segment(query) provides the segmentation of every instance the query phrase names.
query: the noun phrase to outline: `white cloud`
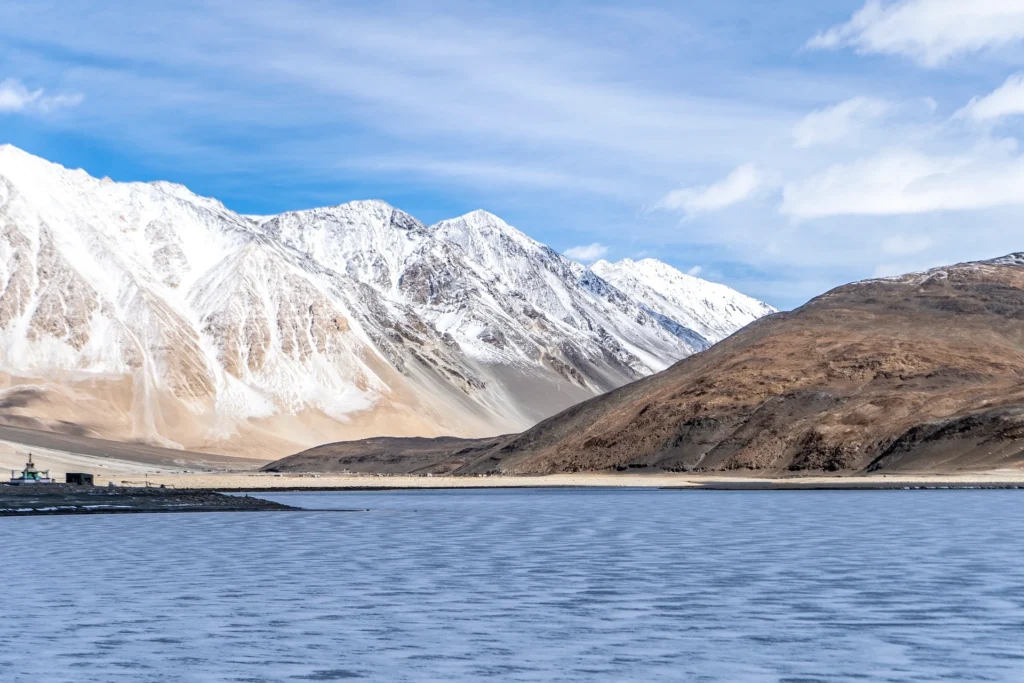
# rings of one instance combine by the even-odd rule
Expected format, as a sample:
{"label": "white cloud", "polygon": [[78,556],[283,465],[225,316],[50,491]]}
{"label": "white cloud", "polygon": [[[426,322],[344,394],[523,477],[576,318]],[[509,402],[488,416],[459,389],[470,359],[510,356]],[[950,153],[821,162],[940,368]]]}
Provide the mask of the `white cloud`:
{"label": "white cloud", "polygon": [[[948,202],[929,186],[943,173],[977,183],[981,160],[972,165],[972,147],[990,126],[947,125],[946,114],[928,117],[913,107],[928,95],[965,105],[972,94],[984,95],[1016,69],[994,63],[948,76],[819,59],[763,60],[782,43],[799,44],[819,29],[778,11],[751,14],[753,32],[719,30],[732,11],[710,4],[660,2],[646,29],[569,7],[533,11],[513,3],[453,3],[449,13],[430,12],[423,3],[399,1],[353,7],[313,0],[204,1],[197,3],[127,3],[99,0],[85,17],[74,0],[0,2],[0,43],[16,44],[1,73],[22,76],[17,107],[41,116],[40,99],[66,90],[88,92],[91,99],[71,121],[75,136],[135,162],[123,173],[183,180],[238,207],[261,213],[381,195],[431,220],[482,205],[546,241],[579,249],[594,242],[616,254],[650,249],[676,263],[705,264],[703,273],[795,298],[869,273],[879,262],[915,262],[913,235],[928,235],[936,242],[920,256],[956,259],[1000,253],[1024,245],[1024,209],[934,214],[924,213]],[[885,0],[862,30],[836,30],[818,46],[901,53],[916,43],[879,33],[895,8],[936,4]],[[875,179],[859,167],[873,162],[888,174],[899,155],[924,159],[909,177]],[[701,217],[680,230],[676,212],[637,212],[683,184],[661,206]],[[820,201],[805,190],[834,170],[836,183]],[[892,109],[875,117],[869,98],[846,100],[855,94],[885,97]],[[990,155],[995,168],[1013,171],[1014,152]],[[673,16],[690,31],[685,42],[663,17]],[[700,72],[678,71],[677,64],[703,60]],[[991,3],[956,0],[965,13]],[[745,59],[708,59],[710,46],[720,55],[743,54]],[[848,2],[837,23],[866,3]],[[774,197],[787,182],[783,216]],[[625,3],[623,20],[636,18],[635,7]],[[981,199],[990,204],[994,189],[980,188]],[[791,216],[837,216],[800,222]],[[88,170],[108,173],[101,159]],[[927,16],[914,31],[931,31]]]}
{"label": "white cloud", "polygon": [[[676,170],[682,155],[714,163],[735,163],[730,149],[716,142],[723,138],[740,147],[753,145],[789,115],[780,103],[766,106],[679,89],[655,88],[626,76],[658,59],[661,68],[668,68],[653,47],[613,49],[598,37],[607,20],[584,12],[571,27],[552,20],[551,13],[530,13],[515,5],[485,11],[465,2],[463,10],[431,14],[416,3],[374,4],[356,8],[309,0],[266,0],[241,4],[218,0],[199,3],[104,3],[112,8],[81,19],[72,0],[38,3],[0,2],[0,43],[6,37],[83,56],[83,62],[75,71],[76,80],[103,78],[104,102],[96,104],[90,123],[120,141],[139,130],[141,120],[152,128],[138,135],[146,145],[177,151],[183,138],[194,139],[226,127],[228,138],[265,136],[267,127],[293,139],[277,160],[309,168],[297,155],[305,151],[311,158],[356,157],[363,142],[377,155],[385,148],[428,157],[440,150],[467,149],[478,163],[509,163],[512,158],[549,157],[531,165],[555,169],[565,177],[602,174],[614,180],[644,178],[648,188],[665,166]],[[252,144],[269,156],[271,151],[259,139]],[[169,24],[181,30],[160,31]]]}
{"label": "white cloud", "polygon": [[805,46],[811,49],[837,49],[850,46],[862,53],[886,54],[906,56],[925,66],[934,67],[943,64],[954,56],[1002,47],[1024,39],[1024,3],[1019,0],[906,0],[885,4],[878,0],[869,1],[845,23],[835,26],[813,37]]}
{"label": "white cloud", "polygon": [[703,271],[703,266],[697,265],[692,267],[686,271],[688,275],[690,275],[694,277],[698,277]]}
{"label": "white cloud", "polygon": [[803,148],[840,141],[854,133],[868,124],[885,116],[891,109],[891,104],[883,100],[866,97],[855,97],[832,106],[813,111],[801,120],[791,131],[796,148]]}
{"label": "white cloud", "polygon": [[81,94],[61,94],[53,96],[47,96],[42,88],[31,90],[18,79],[10,78],[0,82],[0,113],[26,113],[33,112],[48,113],[61,108],[77,106],[85,99]]}
{"label": "white cloud", "polygon": [[1009,77],[1004,84],[988,95],[974,98],[963,108],[955,116],[981,122],[997,120],[1009,116],[1024,114],[1024,72],[1020,72]]}
{"label": "white cloud", "polygon": [[888,255],[897,255],[899,256],[917,254],[927,250],[934,245],[934,240],[930,237],[923,235],[909,235],[897,234],[885,238],[882,242],[882,252]]}
{"label": "white cloud", "polygon": [[0,112],[18,112],[23,110],[38,100],[43,95],[43,89],[32,91],[28,90],[21,82],[16,79],[8,79],[0,82]]}
{"label": "white cloud", "polygon": [[703,186],[680,188],[669,193],[658,202],[656,208],[682,211],[689,215],[720,210],[749,199],[767,183],[766,175],[754,164],[749,163],[735,169],[724,179],[716,183]]}
{"label": "white cloud", "polygon": [[73,93],[71,94],[63,94],[51,96],[45,96],[39,99],[37,103],[38,108],[41,112],[46,113],[66,108],[72,108],[77,106],[84,102],[85,96],[79,93]]}
{"label": "white cloud", "polygon": [[1024,158],[1017,153],[1015,142],[1005,141],[999,144],[984,145],[967,154],[956,156],[936,156],[908,150],[891,151],[847,164],[838,164],[801,182],[790,184],[784,188],[781,212],[797,218],[814,218],[845,215],[900,215],[955,210],[976,210],[1003,206],[1024,205]]}
{"label": "white cloud", "polygon": [[625,190],[626,183],[582,174],[571,174],[551,169],[534,167],[512,163],[492,163],[474,160],[456,159],[441,159],[421,157],[390,156],[386,157],[362,157],[344,161],[338,167],[375,171],[410,172],[433,178],[439,177],[456,179],[471,185],[512,187],[516,186],[546,189],[567,189],[613,197],[619,197],[628,194]]}
{"label": "white cloud", "polygon": [[610,250],[607,246],[595,242],[591,244],[573,247],[565,250],[564,254],[568,257],[586,263],[596,261],[607,255]]}

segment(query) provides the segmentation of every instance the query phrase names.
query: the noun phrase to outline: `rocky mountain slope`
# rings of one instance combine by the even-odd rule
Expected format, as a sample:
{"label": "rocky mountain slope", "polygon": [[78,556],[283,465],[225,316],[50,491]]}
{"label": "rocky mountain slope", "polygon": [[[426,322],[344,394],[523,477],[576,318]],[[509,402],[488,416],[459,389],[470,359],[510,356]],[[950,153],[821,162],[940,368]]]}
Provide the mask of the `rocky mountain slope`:
{"label": "rocky mountain slope", "polygon": [[[763,318],[706,351],[687,358],[667,370],[571,408],[521,434],[476,442],[420,444],[408,466],[418,471],[493,472],[516,474],[643,469],[693,472],[938,471],[1024,467],[1024,253],[991,261],[963,264],[890,279],[864,281],[835,289],[794,311]],[[270,465],[274,469],[398,470],[398,464],[360,456],[389,450],[378,442],[371,446],[328,445]]]}
{"label": "rocky mountain slope", "polygon": [[429,226],[380,201],[369,201],[266,217],[243,216],[172,183],[119,183],[55,165],[7,145],[0,148],[0,423],[166,446],[275,456],[329,440],[373,436],[482,436],[521,429],[570,405],[652,373],[711,344],[701,332],[617,288],[591,270],[560,255],[484,211]]}

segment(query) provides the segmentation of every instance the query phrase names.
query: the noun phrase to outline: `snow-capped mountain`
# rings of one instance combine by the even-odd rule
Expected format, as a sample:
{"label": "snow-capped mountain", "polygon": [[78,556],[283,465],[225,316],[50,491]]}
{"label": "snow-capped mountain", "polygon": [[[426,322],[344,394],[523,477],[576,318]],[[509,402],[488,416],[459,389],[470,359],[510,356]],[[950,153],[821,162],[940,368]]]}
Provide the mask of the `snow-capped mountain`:
{"label": "snow-capped mountain", "polygon": [[[380,435],[484,435],[521,429],[571,404],[659,370],[709,344],[709,340],[742,319],[730,309],[733,291],[710,284],[698,315],[702,328],[684,318],[685,300],[677,298],[680,311],[667,312],[533,240],[495,216],[480,211],[430,226],[380,201],[367,201],[267,217],[243,216],[172,183],[118,183],[55,165],[7,145],[0,150],[0,421],[197,449],[277,455],[326,441]],[[726,311],[719,320],[703,309]]]}
{"label": "snow-capped mountain", "polygon": [[627,258],[614,263],[602,260],[592,264],[591,269],[605,280],[652,311],[696,332],[713,344],[727,337],[756,319],[775,312],[773,307],[736,291],[722,284],[714,283],[686,274],[659,260],[650,258],[636,261]]}

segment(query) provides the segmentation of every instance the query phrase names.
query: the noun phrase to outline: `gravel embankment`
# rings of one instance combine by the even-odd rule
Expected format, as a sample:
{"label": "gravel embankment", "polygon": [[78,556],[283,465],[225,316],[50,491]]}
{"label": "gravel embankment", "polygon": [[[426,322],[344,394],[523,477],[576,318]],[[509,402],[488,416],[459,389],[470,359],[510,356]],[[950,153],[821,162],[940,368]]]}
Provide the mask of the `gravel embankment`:
{"label": "gravel embankment", "polygon": [[268,511],[297,509],[286,505],[247,496],[231,496],[208,490],[129,487],[94,487],[55,484],[20,486],[0,485],[0,516],[165,512]]}

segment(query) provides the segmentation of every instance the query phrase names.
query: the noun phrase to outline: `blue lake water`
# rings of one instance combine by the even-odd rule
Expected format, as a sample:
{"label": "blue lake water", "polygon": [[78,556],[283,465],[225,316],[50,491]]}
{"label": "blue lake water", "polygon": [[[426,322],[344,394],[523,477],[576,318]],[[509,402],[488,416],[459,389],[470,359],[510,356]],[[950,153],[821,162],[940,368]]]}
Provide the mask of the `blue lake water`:
{"label": "blue lake water", "polygon": [[363,512],[164,514],[0,519],[0,584],[0,682],[9,683],[280,681],[800,681],[1024,681],[1024,491],[724,492],[582,489],[271,494],[269,498],[306,507],[368,509]]}

